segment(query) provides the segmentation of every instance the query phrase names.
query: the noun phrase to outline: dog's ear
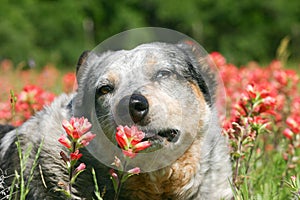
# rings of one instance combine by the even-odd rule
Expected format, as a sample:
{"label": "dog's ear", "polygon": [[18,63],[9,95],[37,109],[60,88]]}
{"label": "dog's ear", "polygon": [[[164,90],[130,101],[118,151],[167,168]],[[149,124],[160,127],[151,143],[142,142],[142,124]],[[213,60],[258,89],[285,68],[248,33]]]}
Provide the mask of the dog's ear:
{"label": "dog's ear", "polygon": [[90,52],[91,51],[87,50],[83,52],[80,56],[77,63],[76,69],[76,73],[78,73],[79,69],[86,60],[88,56],[90,53]]}
{"label": "dog's ear", "polygon": [[211,65],[212,64],[210,60],[207,52],[198,44],[195,41],[191,40],[185,40],[180,42],[176,45],[182,50],[183,50],[186,55],[187,70],[191,77],[193,79],[196,81],[205,98],[206,102],[210,105],[213,105],[215,101],[216,89],[217,84],[215,71]]}
{"label": "dog's ear", "polygon": [[85,64],[85,63],[87,59],[90,54],[90,52],[91,51],[87,50],[83,52],[80,56],[77,63],[76,70],[76,75],[78,79],[79,76],[78,75],[81,70],[82,72],[82,68],[84,68]]}
{"label": "dog's ear", "polygon": [[178,46],[191,56],[195,58],[197,62],[199,62],[200,65],[202,63],[206,53],[204,49],[201,49],[201,47],[195,41],[191,40],[184,40],[180,42],[179,41]]}

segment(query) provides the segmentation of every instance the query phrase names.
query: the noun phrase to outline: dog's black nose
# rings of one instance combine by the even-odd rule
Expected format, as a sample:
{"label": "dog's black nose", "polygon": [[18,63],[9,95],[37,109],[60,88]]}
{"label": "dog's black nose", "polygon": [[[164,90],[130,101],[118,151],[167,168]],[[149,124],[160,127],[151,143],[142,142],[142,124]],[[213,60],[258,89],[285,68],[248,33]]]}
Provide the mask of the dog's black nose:
{"label": "dog's black nose", "polygon": [[129,101],[129,112],[131,117],[135,124],[136,123],[141,122],[147,114],[149,110],[149,104],[147,100],[144,95],[138,94],[132,94]]}

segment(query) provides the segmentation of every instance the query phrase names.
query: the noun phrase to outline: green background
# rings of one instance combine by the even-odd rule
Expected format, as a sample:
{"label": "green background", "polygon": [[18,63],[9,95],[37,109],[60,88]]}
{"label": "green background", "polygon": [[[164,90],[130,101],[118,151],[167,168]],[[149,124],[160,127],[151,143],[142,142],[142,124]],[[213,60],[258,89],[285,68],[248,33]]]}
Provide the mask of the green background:
{"label": "green background", "polygon": [[288,50],[292,53],[290,59],[294,61],[300,61],[300,0],[274,0],[270,1],[254,0],[190,0],[186,1],[164,0],[116,0],[112,1],[106,0],[93,1],[89,0],[0,0],[0,60],[7,58],[11,59],[15,63],[26,61],[41,66],[49,62],[53,63],[59,66],[74,66],[81,52],[87,49],[91,49],[107,38],[119,32],[138,27],[153,26],[168,28],[182,32],[198,41],[208,52],[219,51],[231,62],[238,64],[245,64],[251,60],[262,62],[268,62],[276,57],[276,51],[282,39],[287,36],[291,38]]}

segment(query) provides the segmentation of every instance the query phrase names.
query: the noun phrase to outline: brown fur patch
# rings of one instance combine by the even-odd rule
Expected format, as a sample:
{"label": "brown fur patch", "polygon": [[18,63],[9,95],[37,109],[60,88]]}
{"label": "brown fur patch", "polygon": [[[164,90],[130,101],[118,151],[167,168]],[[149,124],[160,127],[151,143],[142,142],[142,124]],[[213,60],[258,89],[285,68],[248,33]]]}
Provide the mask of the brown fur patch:
{"label": "brown fur patch", "polygon": [[[205,99],[202,92],[201,91],[199,87],[196,83],[192,82],[190,82],[190,86],[194,93],[199,103],[200,109],[205,107],[206,103]],[[200,119],[198,126],[198,127],[202,127],[204,122],[201,120]]]}
{"label": "brown fur patch", "polygon": [[157,63],[157,58],[153,57],[155,56],[151,56],[149,57],[148,57],[145,64],[146,64],[146,67],[149,67],[149,71],[151,71],[151,70],[154,64],[155,66]]}
{"label": "brown fur patch", "polygon": [[198,140],[193,142],[193,143],[183,156],[182,156],[174,163],[170,166],[151,173],[140,174],[139,176],[133,176],[125,183],[124,187],[124,191],[126,191],[126,197],[130,199],[156,200],[175,199],[184,199],[189,191],[189,190],[183,188],[192,181],[193,181],[193,177],[197,174],[200,167],[200,153],[199,146],[202,141]]}
{"label": "brown fur patch", "polygon": [[192,82],[190,82],[190,86],[196,96],[196,97],[198,100],[202,108],[202,105],[203,107],[205,103],[205,99],[200,89],[199,88],[199,87],[196,83]]}
{"label": "brown fur patch", "polygon": [[109,72],[107,75],[107,79],[112,83],[116,83],[117,81],[118,79],[119,81],[119,78],[117,74],[113,72]]}

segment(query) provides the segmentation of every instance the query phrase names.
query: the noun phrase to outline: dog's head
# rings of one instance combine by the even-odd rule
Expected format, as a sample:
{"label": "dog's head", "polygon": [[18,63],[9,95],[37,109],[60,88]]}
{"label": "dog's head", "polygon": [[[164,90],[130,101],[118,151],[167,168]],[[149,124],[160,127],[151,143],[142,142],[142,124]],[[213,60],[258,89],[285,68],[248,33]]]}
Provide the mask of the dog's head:
{"label": "dog's head", "polygon": [[154,151],[161,148],[175,149],[175,147],[184,144],[189,145],[196,137],[200,137],[209,121],[211,108],[214,104],[215,82],[213,74],[210,71],[207,60],[199,54],[195,46],[189,43],[172,44],[160,43],[142,44],[131,50],[124,50],[104,53],[100,55],[93,53],[85,53],[79,61],[77,77],[79,85],[78,94],[82,99],[86,98],[87,91],[93,91],[93,105],[97,119],[105,135],[115,144],[115,130],[118,125],[135,125],[146,134],[145,140],[149,140],[152,144],[148,151]]}

